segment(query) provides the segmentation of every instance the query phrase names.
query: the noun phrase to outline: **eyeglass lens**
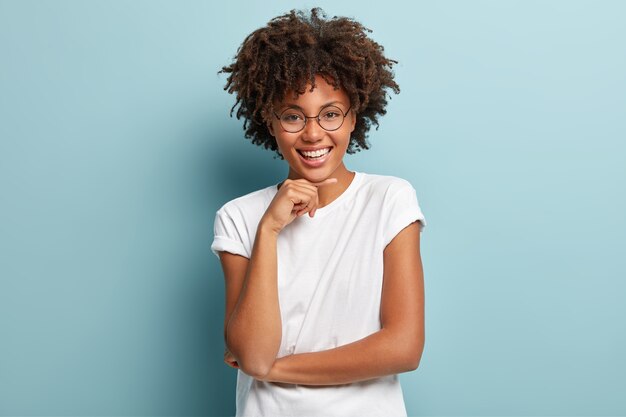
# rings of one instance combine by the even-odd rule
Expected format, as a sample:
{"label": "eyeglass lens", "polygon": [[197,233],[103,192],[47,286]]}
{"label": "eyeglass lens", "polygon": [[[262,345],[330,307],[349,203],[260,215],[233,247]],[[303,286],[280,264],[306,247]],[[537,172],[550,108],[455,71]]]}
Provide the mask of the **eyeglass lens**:
{"label": "eyeglass lens", "polygon": [[[336,130],[342,125],[344,117],[342,111],[337,107],[332,106],[322,109],[317,118],[320,125],[323,129],[331,131]],[[296,109],[287,109],[280,115],[280,122],[284,129],[289,132],[296,132],[302,130],[306,123],[305,115],[300,111]]]}

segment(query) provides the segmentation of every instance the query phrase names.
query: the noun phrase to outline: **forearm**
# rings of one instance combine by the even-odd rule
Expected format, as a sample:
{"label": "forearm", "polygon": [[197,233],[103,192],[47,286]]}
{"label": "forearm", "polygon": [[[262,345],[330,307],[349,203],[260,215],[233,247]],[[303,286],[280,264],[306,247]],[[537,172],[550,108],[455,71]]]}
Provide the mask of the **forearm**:
{"label": "forearm", "polygon": [[296,354],[287,356],[277,359],[267,375],[262,380],[267,381],[309,385],[335,385],[371,379],[388,375],[406,372],[416,369],[421,355],[421,348],[418,352],[410,350],[396,337],[396,333],[386,329],[381,330],[355,342],[324,351]]}
{"label": "forearm", "polygon": [[280,346],[282,334],[282,326],[278,295],[277,280],[277,233],[260,223],[258,227],[246,275],[237,304],[228,322],[226,333],[226,340],[227,346],[237,360],[241,369],[252,375],[263,375],[269,370],[277,355]]}

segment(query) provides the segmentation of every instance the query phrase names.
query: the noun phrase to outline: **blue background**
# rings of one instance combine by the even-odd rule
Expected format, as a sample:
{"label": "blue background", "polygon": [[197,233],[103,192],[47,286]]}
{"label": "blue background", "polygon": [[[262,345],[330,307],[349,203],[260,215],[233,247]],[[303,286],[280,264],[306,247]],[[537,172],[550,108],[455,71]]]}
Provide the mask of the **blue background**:
{"label": "blue background", "polygon": [[625,294],[626,62],[626,1],[433,1],[427,2],[295,1],[2,1],[0,12],[0,415],[233,415],[236,371],[222,363],[223,278],[218,259],[210,252],[215,211],[227,200],[280,181],[287,175],[287,164],[243,138],[242,122],[228,116],[235,98],[222,90],[226,77],[216,72],[230,62],[244,37],[273,17],[295,8],[323,7],[327,14],[353,17],[369,27],[390,58],[400,61],[394,70],[402,93],[393,95],[379,130],[371,130],[371,149],[345,158],[348,169],[404,177],[414,185],[428,224],[421,238],[426,290],[426,344],[419,370],[401,375],[409,415],[626,415],[626,320]]}

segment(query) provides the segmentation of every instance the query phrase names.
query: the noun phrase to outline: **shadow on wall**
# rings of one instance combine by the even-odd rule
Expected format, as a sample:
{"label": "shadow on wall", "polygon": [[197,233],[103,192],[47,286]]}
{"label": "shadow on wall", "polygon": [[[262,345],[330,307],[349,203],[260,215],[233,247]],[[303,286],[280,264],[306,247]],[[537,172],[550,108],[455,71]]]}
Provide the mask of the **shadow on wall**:
{"label": "shadow on wall", "polygon": [[[209,261],[208,291],[203,293],[208,297],[201,302],[209,318],[200,325],[203,332],[208,332],[208,352],[198,355],[202,358],[208,356],[208,381],[199,384],[203,388],[202,402],[209,405],[208,415],[234,415],[237,371],[223,363],[224,345],[223,339],[224,299],[225,294],[223,272],[218,259],[209,251],[213,236],[212,228],[215,211],[225,203],[235,198],[282,181],[288,175],[288,162],[274,157],[274,151],[257,146],[244,137],[242,129],[231,129],[224,127],[217,129],[213,128],[206,134],[207,152],[201,155],[205,188],[210,210],[208,223],[211,228],[207,236],[208,245],[206,249],[211,261]],[[190,294],[192,300],[195,294]]]}
{"label": "shadow on wall", "polygon": [[286,178],[288,174],[288,163],[284,160],[279,159],[273,151],[251,143],[249,139],[244,138],[243,131],[234,132],[231,130],[223,133],[212,133],[211,142],[214,146],[211,147],[211,151],[207,158],[208,173],[213,180],[214,187],[211,191],[211,200],[221,202],[218,207],[232,199],[277,183]]}

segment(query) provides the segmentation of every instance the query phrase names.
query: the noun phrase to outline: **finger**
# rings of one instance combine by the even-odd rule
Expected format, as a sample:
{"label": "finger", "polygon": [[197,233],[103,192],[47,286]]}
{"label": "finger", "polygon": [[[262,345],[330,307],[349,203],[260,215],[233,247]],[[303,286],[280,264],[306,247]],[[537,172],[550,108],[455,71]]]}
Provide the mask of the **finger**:
{"label": "finger", "polygon": [[309,210],[311,209],[307,206],[309,206],[308,202],[307,205],[304,206],[297,209],[296,214],[298,217],[300,216]]}
{"label": "finger", "polygon": [[304,189],[312,191],[316,191],[316,186],[312,185],[314,184],[310,182],[309,181],[304,179],[299,179],[301,180],[295,180],[294,185],[299,189]]}
{"label": "finger", "polygon": [[311,218],[312,217],[314,216],[310,214],[312,212],[314,213],[316,209],[317,211],[318,201],[318,197],[317,192],[309,202],[306,207],[305,207],[297,213],[297,217],[305,214],[309,212]]}
{"label": "finger", "polygon": [[[312,217],[313,217],[319,205],[319,196],[318,192],[316,192],[312,194],[311,199],[304,208],[300,210],[297,214],[297,216],[305,215],[308,211],[311,218]],[[331,180],[337,180],[333,178],[332,178]],[[324,182],[327,181],[326,179]]]}
{"label": "finger", "polygon": [[224,362],[230,366],[238,366],[237,360],[233,357],[231,356],[224,359]]}
{"label": "finger", "polygon": [[319,195],[316,193],[314,197],[314,202],[313,200],[309,211],[309,215],[312,219],[313,218],[315,213],[318,208],[319,202]]}
{"label": "finger", "polygon": [[303,178],[302,178],[294,180],[290,180],[290,186],[295,188],[296,189],[305,190],[316,191],[317,187],[313,185],[313,183]]}
{"label": "finger", "polygon": [[298,190],[294,189],[295,194],[294,192],[289,198],[293,205],[292,210],[301,210],[307,208],[312,209],[312,202],[316,201],[317,195],[317,191],[316,187],[313,191],[308,189],[304,190]]}
{"label": "finger", "polygon": [[305,205],[300,207],[296,210],[296,214],[298,217],[302,215],[308,211],[311,210],[311,205],[312,204],[308,203]]}
{"label": "finger", "polygon": [[309,204],[309,200],[304,198],[292,198],[291,201],[293,204],[293,208],[291,209],[298,210],[299,210],[305,207]]}
{"label": "finger", "polygon": [[310,215],[312,218],[319,203],[319,195],[317,186],[322,185],[337,183],[337,178],[329,178],[323,181],[310,184],[318,184],[312,188],[315,190],[311,190],[307,187],[305,187],[301,184],[296,185],[291,188],[289,198],[293,205],[292,210],[296,217],[302,216],[305,213],[313,211]]}

